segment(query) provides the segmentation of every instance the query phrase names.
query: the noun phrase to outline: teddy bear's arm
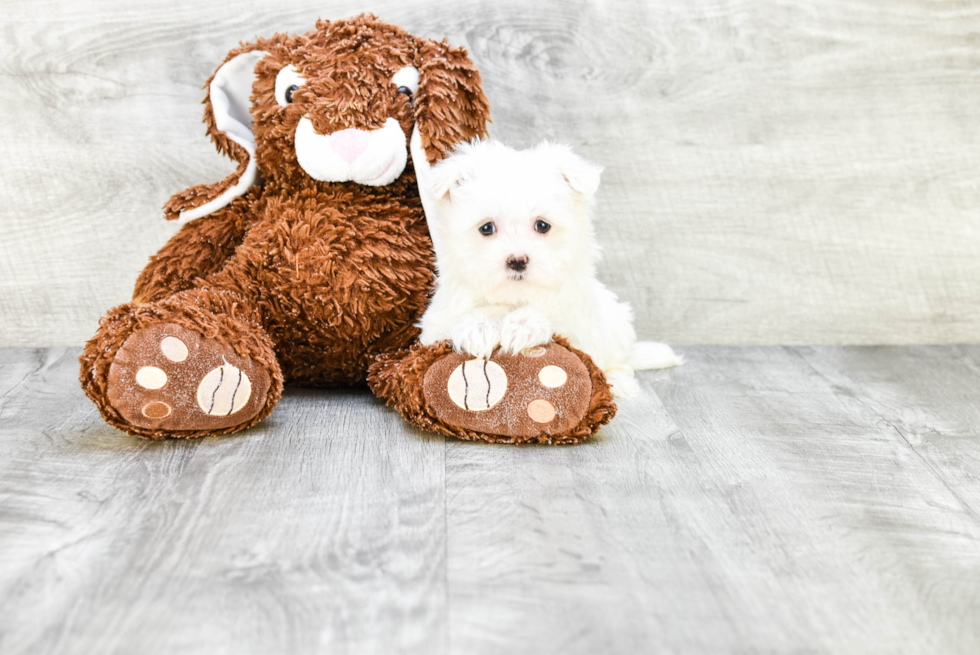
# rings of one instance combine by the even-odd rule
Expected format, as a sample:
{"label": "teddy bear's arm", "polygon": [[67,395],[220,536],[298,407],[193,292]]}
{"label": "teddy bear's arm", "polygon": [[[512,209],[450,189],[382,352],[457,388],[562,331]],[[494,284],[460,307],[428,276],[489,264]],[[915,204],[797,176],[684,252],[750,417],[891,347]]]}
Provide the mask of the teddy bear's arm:
{"label": "teddy bear's arm", "polygon": [[176,234],[150,260],[137,279],[133,297],[134,302],[153,302],[193,287],[194,280],[207,276],[220,270],[242,241],[251,222],[251,193],[208,215],[189,222]]}

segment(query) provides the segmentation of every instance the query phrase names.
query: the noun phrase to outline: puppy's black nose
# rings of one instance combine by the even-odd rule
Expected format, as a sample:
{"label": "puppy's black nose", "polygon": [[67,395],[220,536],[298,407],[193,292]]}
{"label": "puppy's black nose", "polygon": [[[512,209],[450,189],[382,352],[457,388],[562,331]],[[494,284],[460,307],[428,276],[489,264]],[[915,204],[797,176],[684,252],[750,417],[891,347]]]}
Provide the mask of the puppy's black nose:
{"label": "puppy's black nose", "polygon": [[524,272],[528,263],[528,258],[525,254],[521,256],[512,256],[507,259],[507,267],[517,272]]}

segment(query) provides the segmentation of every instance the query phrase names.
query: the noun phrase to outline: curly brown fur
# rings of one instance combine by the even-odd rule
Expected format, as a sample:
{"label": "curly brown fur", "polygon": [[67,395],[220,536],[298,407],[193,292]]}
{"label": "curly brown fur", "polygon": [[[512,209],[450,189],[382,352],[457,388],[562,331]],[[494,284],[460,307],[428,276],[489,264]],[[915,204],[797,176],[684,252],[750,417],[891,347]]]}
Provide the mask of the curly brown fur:
{"label": "curly brown fur", "polygon": [[[248,310],[233,294],[195,291],[179,294],[160,303],[148,304],[126,303],[115,308],[100,320],[100,328],[95,337],[87,343],[79,359],[81,366],[80,381],[85,392],[95,403],[106,422],[131,435],[149,439],[188,438],[230,433],[252,426],[269,415],[281,397],[283,386],[283,378],[271,341],[258,324],[255,313]],[[209,338],[232,347],[236,353],[256,361],[270,373],[272,384],[265,407],[252,419],[238,426],[218,430],[196,431],[159,431],[137,427],[125,420],[107,400],[107,383],[114,356],[136,330],[160,323],[172,323],[198,332]]]}
{"label": "curly brown fur", "polygon": [[[319,136],[350,128],[374,131],[393,117],[404,131],[406,151],[414,126],[418,126],[427,158],[437,162],[462,141],[484,136],[490,112],[479,74],[463,49],[413,36],[370,15],[334,22],[318,21],[316,29],[301,35],[279,34],[244,44],[228,53],[225,64],[246,53],[258,52],[249,109],[255,145],[256,184],[231,203],[185,225],[152,259],[137,281],[133,302],[110,310],[80,358],[82,385],[109,423],[129,433],[148,438],[191,437],[242,430],[267,416],[279,398],[283,383],[327,385],[364,383],[371,363],[409,346],[418,336],[417,323],[427,303],[434,280],[433,254],[410,155],[401,176],[385,186],[316,181],[299,164],[294,143],[298,123],[306,116]],[[129,424],[107,400],[108,371],[121,347],[134,332],[164,322],[193,330],[256,361],[273,378],[267,401],[260,414],[231,428],[216,430],[149,430]],[[167,219],[175,219],[221,197],[241,180],[249,168],[249,152],[221,130],[211,101],[212,85],[221,67],[208,79],[204,121],[217,150],[237,162],[237,170],[221,182],[196,186],[174,195],[164,208]],[[564,441],[584,439],[612,415],[605,382],[598,385],[588,416]],[[289,64],[306,80],[288,104],[280,105],[275,96],[276,75]],[[392,74],[411,65],[419,70],[419,88],[411,100],[393,86]],[[411,378],[375,386],[378,393],[411,394]],[[474,432],[462,438],[484,438]]]}
{"label": "curly brown fur", "polygon": [[[475,68],[461,49],[421,39],[367,15],[336,22],[319,21],[314,31],[299,35],[278,34],[232,49],[225,62],[252,51],[266,52],[255,66],[251,113],[259,177],[263,181],[225,207],[187,224],[150,262],[137,281],[134,302],[111,310],[81,356],[83,386],[110,424],[147,438],[201,436],[197,433],[154,433],[126,424],[107,400],[105,384],[114,356],[131,333],[152,323],[171,322],[211,336],[268,367],[276,381],[266,409],[248,425],[269,414],[285,381],[316,385],[363,383],[376,355],[408,346],[417,336],[415,325],[426,304],[433,280],[433,255],[411,161],[397,180],[383,187],[316,181],[298,165],[293,139],[299,118],[308,115],[321,135],[345,128],[376,129],[393,116],[405,132],[406,146],[413,127],[417,122],[430,159],[438,159],[461,138],[484,135],[489,109]],[[204,120],[216,148],[240,164],[235,172],[220,183],[196,186],[175,195],[165,206],[165,216],[172,219],[218,197],[239,180],[249,163],[249,153],[219,129],[210,96],[217,69],[208,81]],[[275,99],[275,75],[290,63],[308,80],[291,105],[280,106]],[[391,86],[392,73],[408,65],[423,69],[415,105]]]}
{"label": "curly brown fur", "polygon": [[481,118],[488,115],[489,109],[481,89],[481,76],[467,56],[464,48],[451,48],[444,40],[442,43],[428,42],[423,44],[420,52],[422,81],[415,101],[422,139],[422,144],[431,163],[435,163],[449,153],[457,144],[485,135],[485,123]]}
{"label": "curly brown fur", "polygon": [[243,240],[253,216],[250,211],[251,205],[255,202],[258,190],[253,189],[227,206],[209,215],[188,223],[157,253],[151,257],[148,265],[143,269],[136,282],[133,297],[134,302],[144,303],[164,299],[178,292],[193,288],[195,280],[206,277],[220,270],[234,253]]}
{"label": "curly brown fur", "polygon": [[611,391],[602,372],[586,353],[571,347],[565,339],[556,336],[555,341],[581,359],[589,372],[593,391],[587,411],[576,425],[563,433],[551,435],[542,432],[535,436],[521,437],[487,434],[450,425],[437,418],[423,392],[423,378],[435,362],[453,352],[452,344],[444,341],[427,347],[417,343],[410,348],[380,356],[370,369],[369,384],[377,395],[386,399],[388,406],[395,408],[408,422],[421,429],[465,440],[505,443],[575,444],[589,438],[614,417],[616,408]]}

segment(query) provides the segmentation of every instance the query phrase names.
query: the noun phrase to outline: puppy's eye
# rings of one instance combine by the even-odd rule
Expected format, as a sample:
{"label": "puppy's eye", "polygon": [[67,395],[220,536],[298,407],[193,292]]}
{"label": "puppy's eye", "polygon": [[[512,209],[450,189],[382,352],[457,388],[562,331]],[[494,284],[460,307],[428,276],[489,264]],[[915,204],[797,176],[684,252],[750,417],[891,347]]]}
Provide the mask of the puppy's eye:
{"label": "puppy's eye", "polygon": [[494,222],[488,222],[480,226],[479,230],[482,235],[487,236],[491,236],[496,232],[496,228]]}
{"label": "puppy's eye", "polygon": [[299,90],[299,87],[296,85],[290,85],[286,90],[284,96],[287,103],[293,103],[293,96],[294,92]]}
{"label": "puppy's eye", "polygon": [[540,219],[535,222],[534,227],[535,231],[542,234],[546,233],[551,229],[551,225],[545,221]]}

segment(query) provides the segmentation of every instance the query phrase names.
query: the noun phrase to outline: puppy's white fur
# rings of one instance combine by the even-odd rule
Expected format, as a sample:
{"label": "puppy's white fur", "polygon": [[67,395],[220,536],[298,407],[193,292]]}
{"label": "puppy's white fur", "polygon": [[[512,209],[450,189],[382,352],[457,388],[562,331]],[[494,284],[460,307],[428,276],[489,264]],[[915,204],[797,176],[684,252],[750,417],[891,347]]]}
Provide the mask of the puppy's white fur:
{"label": "puppy's white fur", "polygon": [[[457,350],[487,359],[498,346],[511,353],[550,342],[553,334],[563,335],[575,347],[587,352],[605,373],[617,396],[631,396],[639,392],[633,369],[667,368],[683,362],[666,343],[636,342],[631,308],[595,278],[599,251],[590,217],[602,169],[574,154],[567,146],[546,143],[520,152],[495,141],[480,141],[461,145],[454,154],[431,169],[429,189],[437,210],[427,219],[437,250],[437,287],[433,298],[420,323],[423,345],[449,339]],[[508,268],[507,260],[527,258],[525,271]],[[493,222],[494,234],[485,237],[479,227]],[[545,221],[550,227],[544,234],[535,229],[536,221]]]}

